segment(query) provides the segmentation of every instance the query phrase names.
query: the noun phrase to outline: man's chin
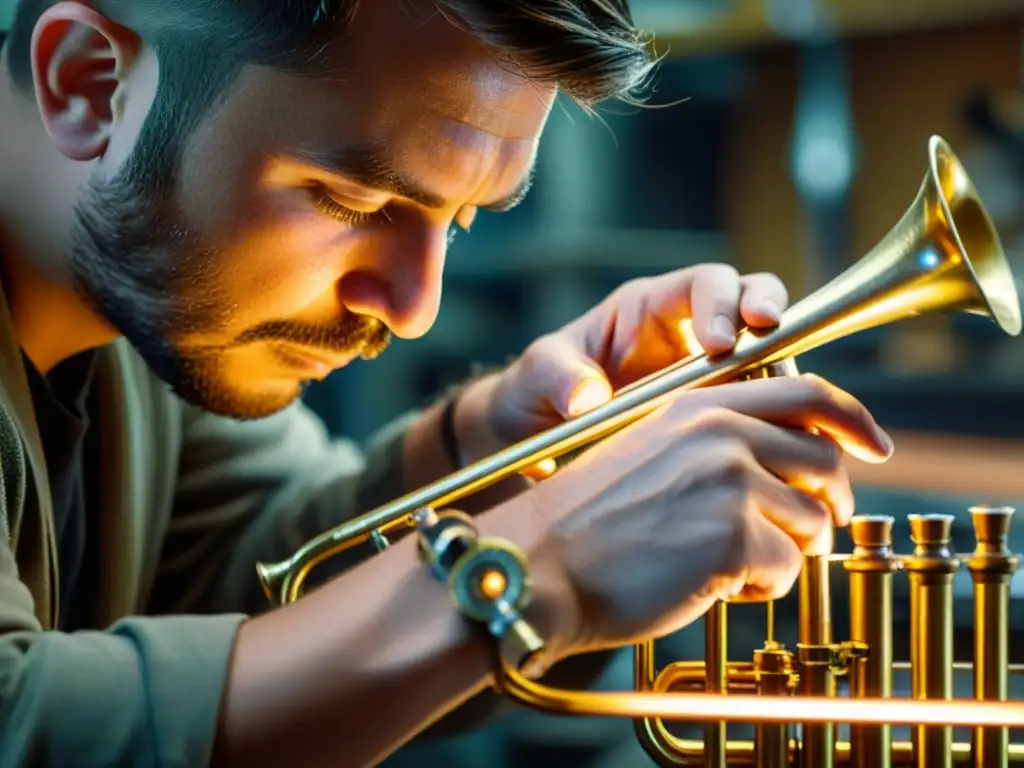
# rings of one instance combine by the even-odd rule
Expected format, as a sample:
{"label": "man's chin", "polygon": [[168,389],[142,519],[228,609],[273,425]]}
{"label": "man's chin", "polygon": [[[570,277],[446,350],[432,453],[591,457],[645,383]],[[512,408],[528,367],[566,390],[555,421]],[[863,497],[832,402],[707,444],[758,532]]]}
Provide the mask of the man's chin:
{"label": "man's chin", "polygon": [[255,387],[251,381],[244,387],[223,386],[202,388],[186,386],[174,387],[175,394],[190,405],[213,415],[239,421],[250,421],[268,418],[280,413],[296,403],[302,396],[307,385],[299,380],[284,380],[276,379]]}

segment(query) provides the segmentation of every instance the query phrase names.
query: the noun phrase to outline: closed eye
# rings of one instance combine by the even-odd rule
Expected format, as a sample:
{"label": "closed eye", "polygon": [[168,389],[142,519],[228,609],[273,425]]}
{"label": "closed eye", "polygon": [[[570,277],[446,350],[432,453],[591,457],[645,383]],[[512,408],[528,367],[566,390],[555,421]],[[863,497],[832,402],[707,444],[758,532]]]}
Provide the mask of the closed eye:
{"label": "closed eye", "polygon": [[338,202],[322,187],[318,185],[313,185],[307,188],[307,192],[315,208],[321,213],[341,223],[354,227],[371,225],[392,221],[383,208],[376,211],[357,211]]}

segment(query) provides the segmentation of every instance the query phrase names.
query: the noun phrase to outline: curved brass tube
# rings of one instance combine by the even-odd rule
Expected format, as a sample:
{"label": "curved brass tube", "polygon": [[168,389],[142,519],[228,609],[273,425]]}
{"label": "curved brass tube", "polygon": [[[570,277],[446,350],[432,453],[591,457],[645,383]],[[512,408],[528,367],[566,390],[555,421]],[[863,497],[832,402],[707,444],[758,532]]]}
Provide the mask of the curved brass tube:
{"label": "curved brass tube", "polygon": [[529,680],[510,667],[503,665],[494,685],[499,692],[532,709],[565,715],[604,717],[651,718],[697,722],[705,721],[786,723],[795,722],[818,724],[837,723],[872,725],[896,724],[903,725],[1024,728],[1024,704],[1012,701],[993,701],[919,700],[896,698],[848,698],[795,696],[784,698],[784,707],[779,700],[754,695],[732,694],[633,692],[580,692],[554,688]]}

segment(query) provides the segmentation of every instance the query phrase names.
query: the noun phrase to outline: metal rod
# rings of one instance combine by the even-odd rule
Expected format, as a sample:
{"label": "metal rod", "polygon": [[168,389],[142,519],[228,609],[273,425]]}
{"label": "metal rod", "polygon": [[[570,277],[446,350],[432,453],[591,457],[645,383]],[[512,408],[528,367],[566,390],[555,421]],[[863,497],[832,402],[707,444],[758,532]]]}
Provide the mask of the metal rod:
{"label": "metal rod", "polygon": [[[718,601],[712,605],[705,616],[705,685],[707,693],[725,693],[728,689],[727,664],[728,618],[726,602]],[[722,720],[705,724],[705,768],[727,768],[727,723]]]}
{"label": "metal rod", "polygon": [[[854,545],[853,553],[843,564],[848,573],[850,594],[850,640],[867,646],[867,657],[857,661],[851,679],[851,695],[858,697],[891,697],[893,669],[893,572],[899,568],[899,562],[892,553],[892,531],[894,518],[886,516],[855,516],[850,523],[850,532]],[[891,768],[892,727],[888,725],[876,726],[856,726],[851,726],[851,760],[855,768]]]}
{"label": "metal rod", "polygon": [[760,721],[774,723],[843,723],[867,725],[948,725],[968,728],[998,726],[1024,729],[1024,707],[1015,701],[935,700],[919,700],[904,698],[854,698],[789,696],[781,708],[778,703],[756,694],[729,695],[676,692],[653,692],[638,697],[634,691],[574,691],[552,687],[526,678],[515,669],[503,666],[494,681],[495,689],[522,705],[536,710],[570,716],[648,718],[695,722],[720,721],[746,723]]}
{"label": "metal rod", "polygon": [[[974,691],[976,700],[1006,701],[1008,695],[1010,582],[1021,561],[1008,550],[1007,542],[1014,509],[1010,507],[989,507],[977,506],[970,509],[976,540],[976,550],[967,562],[974,584]],[[972,749],[975,768],[1006,768],[1009,763],[1009,730],[1005,727],[974,729]]]}
{"label": "metal rod", "polygon": [[[952,699],[953,665],[953,608],[952,581],[961,563],[949,551],[953,515],[908,515],[915,550],[913,555],[904,559],[904,568],[909,574],[910,583],[912,695],[916,699],[939,701]],[[951,765],[952,728],[948,725],[921,724],[914,729],[915,762],[918,768],[946,768]]]}
{"label": "metal rod", "polygon": [[[829,559],[827,555],[805,555],[799,583],[800,639],[797,648],[799,667],[801,696],[818,697],[835,697],[835,680],[831,666],[833,659],[833,645],[830,596]],[[806,768],[832,768],[834,764],[835,726],[834,722],[803,722],[801,729],[801,767]]]}
{"label": "metal rod", "polygon": [[[787,695],[792,677],[792,654],[770,638],[763,649],[754,653],[754,666],[757,679],[757,689],[760,695],[779,697]],[[757,723],[755,727],[754,746],[757,768],[784,768],[789,765],[789,750],[790,746],[789,727],[788,723]]]}

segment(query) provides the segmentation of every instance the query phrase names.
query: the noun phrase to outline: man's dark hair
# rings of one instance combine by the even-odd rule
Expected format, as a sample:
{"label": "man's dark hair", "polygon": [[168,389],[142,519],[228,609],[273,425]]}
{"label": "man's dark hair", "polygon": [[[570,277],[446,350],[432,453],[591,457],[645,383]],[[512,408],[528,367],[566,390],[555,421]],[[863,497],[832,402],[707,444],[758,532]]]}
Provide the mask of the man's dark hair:
{"label": "man's dark hair", "polygon": [[[262,65],[297,75],[316,75],[334,60],[330,52],[344,45],[344,33],[363,0],[94,0],[91,6],[111,20],[137,32],[155,50],[160,66],[160,86],[134,160],[149,178],[166,176],[185,138],[246,64]],[[645,37],[633,24],[628,0],[433,0],[438,12],[486,44],[508,64],[532,79],[557,85],[560,91],[587,109],[608,99],[636,101],[638,90],[644,86],[654,64]],[[6,44],[10,71],[15,84],[28,95],[32,92],[30,49],[32,30],[43,12],[57,0],[19,0]]]}

